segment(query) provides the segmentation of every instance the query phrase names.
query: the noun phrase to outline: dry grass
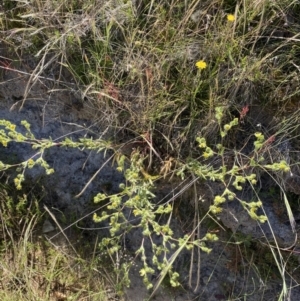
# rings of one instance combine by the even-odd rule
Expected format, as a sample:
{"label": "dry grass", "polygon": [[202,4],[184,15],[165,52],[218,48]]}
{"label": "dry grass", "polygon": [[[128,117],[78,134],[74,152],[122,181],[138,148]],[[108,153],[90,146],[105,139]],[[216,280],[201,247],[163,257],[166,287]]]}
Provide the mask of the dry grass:
{"label": "dry grass", "polygon": [[[185,154],[197,133],[208,135],[215,134],[216,128],[211,122],[215,106],[223,105],[231,113],[239,113],[245,105],[258,106],[263,110],[271,110],[281,119],[286,110],[291,110],[299,93],[297,86],[297,74],[300,63],[297,58],[299,35],[297,31],[297,13],[299,9],[295,1],[259,1],[238,3],[218,0],[201,3],[197,1],[174,1],[167,3],[163,1],[135,4],[130,1],[104,1],[90,2],[66,1],[59,3],[51,1],[15,2],[4,2],[1,18],[2,30],[6,36],[1,42],[10,46],[21,57],[29,53],[34,54],[38,62],[32,71],[24,97],[23,104],[30,89],[39,80],[43,80],[50,71],[55,72],[57,82],[66,82],[64,76],[66,68],[73,75],[83,102],[87,102],[98,111],[108,116],[104,122],[115,128],[130,131],[136,137],[147,134],[153,136],[153,144],[161,147],[161,153],[177,157]],[[207,61],[207,68],[200,72],[196,70],[195,62],[200,59]],[[227,21],[226,17],[228,13],[236,15],[234,22]],[[6,67],[2,57],[2,69]]]}
{"label": "dry grass", "polygon": [[[93,109],[103,124],[110,125],[117,148],[120,139],[126,143],[127,138],[149,155],[148,169],[165,176],[175,173],[178,162],[185,163],[188,157],[198,158],[199,152],[194,142],[197,135],[203,135],[211,145],[217,143],[219,128],[214,117],[215,108],[221,106],[226,109],[225,119],[230,120],[234,117],[244,118],[226,146],[231,161],[250,154],[249,143],[258,129],[265,133],[266,138],[275,137],[275,141],[268,149],[268,158],[270,162],[284,155],[279,148],[288,140],[290,147],[289,161],[296,172],[299,161],[298,151],[299,95],[300,48],[299,19],[300,7],[298,1],[282,0],[233,1],[229,0],[197,1],[164,0],[156,1],[74,1],[35,0],[31,1],[5,1],[0,8],[1,43],[9,50],[5,56],[0,56],[0,66],[2,73],[11,68],[11,58],[35,57],[36,63],[28,72],[27,86],[22,99],[19,103],[21,109],[33,86],[41,81],[49,88],[49,82],[56,82],[49,90],[74,90],[81,95],[81,101]],[[11,263],[14,267],[3,265],[3,281],[10,284],[18,294],[32,296],[43,287],[43,298],[49,298],[59,277],[52,279],[54,274],[61,273],[58,262],[69,260],[61,254],[53,257],[49,260],[58,264],[51,267],[41,261],[42,271],[35,270],[35,254],[42,251],[40,241],[32,241],[32,233],[37,217],[32,216],[22,232],[21,239],[17,240],[6,233],[6,241],[9,252],[4,256],[13,258]],[[208,66],[202,70],[197,70],[195,63],[202,59]],[[279,269],[284,273],[284,263],[277,261]],[[281,179],[274,176],[278,184],[284,189]],[[227,20],[228,13],[234,15],[233,22]],[[45,282],[45,273],[50,269],[49,279]],[[13,300],[4,295],[1,300]],[[78,296],[85,290],[90,290],[82,287]],[[241,157],[234,157],[232,150]],[[48,75],[54,73],[54,79]]]}
{"label": "dry grass", "polygon": [[[44,234],[41,223],[44,219],[39,211],[37,201],[21,198],[17,201],[2,190],[1,195],[1,207],[0,214],[1,222],[0,283],[0,300],[44,300],[55,301],[74,300],[79,301],[106,300],[115,300],[114,286],[110,285],[104,269],[102,271],[98,270],[100,261],[91,246],[82,251],[75,246],[74,241],[79,240],[79,234],[69,237],[68,241],[60,234],[55,236],[53,232]],[[74,245],[78,251],[75,254]],[[88,260],[83,258],[88,256]]]}

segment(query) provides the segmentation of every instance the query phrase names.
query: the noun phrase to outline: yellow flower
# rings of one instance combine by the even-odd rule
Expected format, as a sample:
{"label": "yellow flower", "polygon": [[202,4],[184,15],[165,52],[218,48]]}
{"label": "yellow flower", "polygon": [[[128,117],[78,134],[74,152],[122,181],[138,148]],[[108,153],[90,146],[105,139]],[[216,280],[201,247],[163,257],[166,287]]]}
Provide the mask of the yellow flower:
{"label": "yellow flower", "polygon": [[224,197],[217,195],[214,199],[214,204],[217,206],[220,204],[224,203],[226,200]]}
{"label": "yellow flower", "polygon": [[10,124],[9,127],[10,130],[15,131],[16,125],[12,124]]}
{"label": "yellow flower", "polygon": [[235,16],[232,14],[228,14],[227,16],[227,20],[230,22],[234,22],[235,20]]}
{"label": "yellow flower", "polygon": [[33,159],[30,158],[27,162],[28,168],[32,168],[33,167],[35,163]]}
{"label": "yellow flower", "polygon": [[195,64],[198,69],[202,69],[201,70],[206,68],[207,66],[206,62],[202,60],[199,61],[195,63],[197,64]]}

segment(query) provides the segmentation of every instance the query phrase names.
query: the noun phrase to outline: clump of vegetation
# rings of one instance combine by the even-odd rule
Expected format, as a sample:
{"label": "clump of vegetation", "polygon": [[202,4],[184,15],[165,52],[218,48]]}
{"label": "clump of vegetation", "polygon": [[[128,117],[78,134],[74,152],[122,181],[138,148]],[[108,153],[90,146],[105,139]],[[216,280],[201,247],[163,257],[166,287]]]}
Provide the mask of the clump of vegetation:
{"label": "clump of vegetation", "polygon": [[[91,107],[95,113],[95,121],[101,115],[102,124],[108,125],[118,137],[110,140],[83,138],[78,141],[67,139],[56,141],[36,138],[32,133],[28,121],[23,121],[20,128],[6,120],[1,120],[0,143],[5,147],[12,142],[30,144],[36,151],[29,159],[19,164],[0,163],[0,170],[16,168],[18,173],[13,182],[17,189],[22,190],[26,169],[41,165],[47,174],[55,172],[44,159],[45,150],[56,146],[114,151],[118,170],[124,174],[126,181],[115,195],[96,194],[94,203],[105,202],[106,209],[93,217],[95,222],[107,223],[110,227],[110,236],[101,241],[100,248],[112,255],[120,250],[119,242],[124,232],[138,227],[151,243],[152,258],[148,258],[143,244],[137,252],[144,264],[140,272],[147,287],[154,286],[148,277],[159,270],[161,276],[154,291],[167,274],[173,287],[179,284],[179,273],[173,269],[173,263],[183,249],[198,248],[208,253],[211,249],[208,241],[217,241],[217,235],[209,233],[195,239],[194,234],[203,218],[220,214],[226,201],[238,201],[253,219],[261,223],[267,222],[267,216],[259,213],[265,201],[257,194],[265,173],[281,189],[291,226],[295,224],[285,187],[285,179],[297,171],[298,160],[299,110],[297,103],[299,95],[298,75],[300,66],[298,36],[300,6],[297,1],[231,1],[227,0],[199,1],[79,1],[44,1],[36,0],[29,3],[22,1],[4,1],[0,15],[0,30],[6,34],[0,39],[7,49],[8,57],[0,57],[0,67],[3,72],[9,70],[25,76],[28,82],[22,100],[17,103],[21,109],[26,102],[31,88],[40,80],[47,86],[54,81],[46,74],[50,70],[57,72],[57,83],[48,90],[78,90],[83,103]],[[222,183],[223,191],[213,196],[212,203],[203,216],[195,223],[190,235],[175,238],[168,218],[166,223],[160,222],[159,216],[172,214],[172,201],[157,205],[154,200],[156,179],[183,178],[193,176],[193,184],[202,181]],[[24,58],[33,55],[38,63],[30,72],[20,71],[13,61],[14,57]],[[122,131],[127,132],[139,146],[126,156],[118,143],[119,138],[126,142],[127,136],[119,137]],[[257,198],[250,202],[240,198],[237,193],[250,186]],[[138,221],[134,226],[126,214],[126,209],[132,213]],[[154,242],[152,235],[160,236],[160,245]],[[64,80],[66,73],[73,79],[73,83]],[[278,262],[278,268],[284,273],[283,265]],[[195,200],[196,209],[200,200]]]}
{"label": "clump of vegetation", "polygon": [[[141,256],[143,268],[139,271],[148,289],[154,286],[149,279],[149,275],[155,274],[155,269],[148,264],[149,260],[161,273],[160,283],[167,274],[169,274],[171,286],[178,286],[179,273],[172,270],[174,262],[184,248],[190,250],[195,247],[209,253],[211,249],[206,245],[206,241],[218,241],[217,234],[207,233],[204,237],[192,240],[193,233],[182,237],[175,237],[170,225],[170,218],[165,225],[158,222],[158,215],[170,215],[172,208],[170,202],[156,206],[152,200],[155,196],[152,191],[153,187],[153,181],[161,176],[151,176],[144,169],[144,163],[145,157],[138,151],[131,155],[128,168],[126,162],[127,158],[123,155],[116,153],[117,168],[120,172],[124,172],[126,183],[120,185],[121,192],[117,194],[108,196],[98,192],[93,201],[97,203],[110,199],[100,216],[94,213],[93,220],[98,223],[109,220],[110,233],[111,237],[104,237],[100,243],[100,248],[112,255],[120,250],[120,243],[125,232],[130,231],[133,227],[141,229],[143,236],[151,241],[152,259],[146,257],[147,251],[142,243],[136,254]],[[278,171],[288,172],[290,169],[287,163],[283,161],[262,165],[258,162],[262,160],[259,153],[266,146],[262,133],[256,133],[253,156],[248,159],[248,163],[242,166],[221,164],[218,168],[214,168],[202,161],[215,156],[220,156],[223,163],[225,149],[222,143],[217,145],[217,152],[213,151],[207,144],[205,138],[200,137],[196,138],[200,148],[204,150],[200,159],[181,163],[176,174],[184,179],[185,173],[192,173],[200,179],[218,181],[224,183],[224,192],[220,195],[216,195],[212,204],[206,214],[219,214],[222,210],[221,205],[228,200],[238,199],[245,209],[253,219],[263,223],[268,219],[265,215],[257,215],[257,209],[263,205],[261,200],[249,203],[238,198],[233,190],[242,190],[244,183],[249,182],[253,187],[257,183],[256,174],[251,172],[247,175],[245,170],[256,167]],[[29,143],[37,152],[26,161],[22,162],[16,166],[12,166],[1,162],[2,171],[17,166],[20,173],[14,179],[16,189],[21,190],[26,168],[33,168],[36,164],[44,167],[47,174],[55,172],[43,158],[44,151],[51,147],[60,146],[65,147],[94,149],[98,151],[107,150],[110,145],[100,139],[96,140],[83,138],[78,141],[73,141],[68,138],[54,142],[48,139],[39,140],[31,133],[29,124],[26,120],[21,122],[27,133],[24,135],[17,132],[17,126],[3,119],[0,123],[2,127],[0,141],[5,148],[9,142]],[[216,111],[216,119],[220,127],[220,135],[224,140],[231,128],[238,125],[237,118],[222,127],[223,109],[217,106]],[[127,208],[132,212],[133,216],[139,221],[133,226],[125,214]],[[127,284],[129,284],[127,262],[122,270],[127,271],[125,275]],[[154,242],[153,235],[161,237],[160,244]]]}
{"label": "clump of vegetation", "polygon": [[[44,236],[41,227],[44,217],[40,209],[39,201],[30,194],[25,195],[17,194],[7,187],[1,187],[0,198],[0,221],[1,225],[0,234],[1,241],[0,248],[0,260],[1,264],[0,273],[0,298],[5,301],[14,300],[98,300],[107,301],[109,296],[108,292],[113,286],[109,284],[111,280],[102,276],[105,270],[99,268],[99,260],[95,253],[90,257],[93,247],[74,254],[72,245],[79,237],[70,238],[69,242],[65,241],[60,243],[49,236]],[[114,296],[115,292],[111,291],[110,296]]]}

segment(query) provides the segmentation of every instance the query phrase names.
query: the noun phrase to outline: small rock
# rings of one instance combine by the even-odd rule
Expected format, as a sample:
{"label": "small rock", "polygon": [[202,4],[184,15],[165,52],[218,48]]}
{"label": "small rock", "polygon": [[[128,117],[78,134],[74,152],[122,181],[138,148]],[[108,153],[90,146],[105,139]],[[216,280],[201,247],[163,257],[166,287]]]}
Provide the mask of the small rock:
{"label": "small rock", "polygon": [[55,228],[52,224],[48,219],[46,219],[43,225],[42,230],[43,234],[45,234],[51,232],[55,230]]}

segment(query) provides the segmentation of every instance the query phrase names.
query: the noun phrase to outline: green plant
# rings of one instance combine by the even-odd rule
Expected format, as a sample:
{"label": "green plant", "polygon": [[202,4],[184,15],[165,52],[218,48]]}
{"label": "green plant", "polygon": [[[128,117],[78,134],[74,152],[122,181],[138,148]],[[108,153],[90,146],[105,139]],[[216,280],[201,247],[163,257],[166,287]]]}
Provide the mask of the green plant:
{"label": "green plant", "polygon": [[[128,183],[120,186],[123,191],[118,194],[109,196],[110,201],[106,208],[111,212],[102,211],[101,217],[94,214],[93,218],[95,222],[109,221],[111,238],[104,238],[100,244],[102,249],[107,249],[110,255],[116,253],[119,249],[120,240],[124,230],[132,227],[123,212],[124,208],[130,209],[135,217],[140,218],[140,222],[136,227],[141,228],[144,236],[151,240],[151,236],[155,234],[162,237],[162,245],[159,246],[152,242],[152,250],[154,255],[151,262],[160,270],[166,269],[170,275],[171,283],[174,287],[179,284],[177,280],[179,276],[178,272],[173,272],[169,264],[167,254],[178,244],[181,249],[185,246],[189,248],[197,246],[208,253],[210,249],[205,246],[205,241],[216,239],[209,235],[197,241],[189,241],[190,237],[187,235],[183,238],[178,240],[173,237],[173,233],[168,222],[162,226],[156,221],[158,215],[169,214],[172,210],[171,204],[161,205],[157,207],[150,201],[154,198],[154,194],[150,191],[153,186],[153,177],[146,173],[143,166],[143,156],[137,152],[131,156],[131,160],[130,167],[125,169],[125,163],[126,157],[123,155],[117,157],[118,171],[123,172]],[[37,140],[30,130],[30,125],[25,121],[20,122],[26,130],[26,135],[21,134],[16,130],[17,126],[3,119],[0,123],[3,128],[0,132],[0,141],[3,146],[7,146],[9,142],[29,143],[37,152],[27,160],[18,164],[10,165],[1,162],[1,169],[17,168],[19,172],[14,181],[15,185],[18,190],[22,189],[22,183],[25,179],[24,175],[27,168],[32,168],[36,165],[40,165],[45,168],[46,173],[51,175],[54,171],[43,158],[44,151],[51,147],[60,146],[65,147],[95,149],[99,151],[106,150],[110,147],[107,142],[100,140],[94,140],[86,138],[82,138],[77,143],[67,138],[60,142],[55,142],[45,139],[41,140]],[[144,266],[140,273],[144,281],[149,289],[152,285],[147,277],[156,271],[148,265],[144,247],[142,244],[140,248],[136,253],[141,256]],[[108,198],[105,194],[97,194],[94,200],[96,204]],[[129,198],[124,202],[124,196]]]}
{"label": "green plant", "polygon": [[[99,268],[99,260],[93,250],[93,245],[86,246],[86,250],[78,250],[75,256],[73,245],[69,245],[70,241],[64,243],[61,239],[52,239],[52,237],[42,235],[41,231],[43,219],[43,215],[40,208],[40,204],[32,192],[26,195],[25,191],[19,192],[6,185],[1,187],[0,194],[0,240],[0,276],[1,282],[0,299],[6,301],[19,300],[23,301],[30,300],[42,300],[51,301],[55,299],[60,300],[76,300],[83,299],[107,301],[109,297],[107,290],[110,280],[104,276],[104,267]],[[88,252],[88,260],[84,259]]]}
{"label": "green plant", "polygon": [[[173,270],[173,263],[184,248],[190,250],[196,247],[205,252],[212,251],[205,242],[218,240],[217,234],[208,233],[202,238],[192,239],[193,233],[176,239],[170,225],[170,218],[165,223],[161,223],[158,217],[162,215],[169,216],[172,212],[172,206],[170,202],[157,206],[153,201],[155,195],[153,194],[154,182],[159,176],[151,176],[145,170],[144,163],[145,157],[137,151],[132,153],[129,163],[125,155],[116,154],[117,169],[124,174],[126,182],[120,185],[121,192],[113,195],[108,195],[100,193],[95,196],[94,202],[98,203],[108,200],[100,215],[94,214],[93,218],[95,222],[103,222],[108,221],[110,229],[110,237],[104,237],[100,244],[100,248],[112,255],[118,252],[120,248],[120,242],[125,232],[137,228],[141,229],[144,238],[151,242],[151,248],[152,258],[147,258],[147,252],[142,241],[140,248],[135,253],[142,258],[143,266],[139,273],[148,289],[153,286],[148,277],[155,273],[154,266],[161,272],[161,281],[168,274],[172,286],[178,286],[179,273]],[[222,126],[223,108],[217,107],[215,116],[220,128],[221,143],[217,145],[215,151],[207,145],[205,138],[200,137],[196,139],[203,153],[199,159],[192,159],[188,162],[183,162],[177,171],[177,175],[183,177],[188,173],[192,173],[200,180],[220,181],[224,186],[223,193],[214,197],[213,203],[205,215],[221,213],[223,203],[237,199],[253,219],[263,223],[267,220],[266,215],[257,215],[257,210],[263,205],[259,197],[257,201],[247,202],[237,197],[235,190],[242,190],[246,182],[254,188],[257,182],[257,175],[252,171],[258,168],[263,170],[280,171],[286,172],[290,170],[288,165],[284,160],[270,164],[263,164],[263,150],[269,145],[261,133],[256,133],[253,153],[245,159],[241,165],[226,165],[225,150],[223,143],[229,131],[239,123],[237,118]],[[48,139],[37,140],[30,130],[30,125],[25,121],[20,122],[26,130],[26,135],[18,133],[16,125],[2,119],[0,123],[2,127],[0,139],[1,144],[5,146],[12,141],[20,143],[29,143],[36,152],[28,160],[12,166],[1,162],[2,170],[14,167],[20,172],[14,180],[17,189],[21,189],[26,169],[39,165],[43,166],[48,175],[54,171],[42,157],[47,148],[59,146],[64,147],[95,149],[99,151],[111,148],[110,144],[100,139],[95,140],[87,138],[83,138],[76,141],[67,138],[59,142],[54,142]],[[208,161],[215,157],[220,157],[220,167],[213,167]],[[125,213],[129,211],[138,222],[133,225],[130,221],[130,216]],[[159,244],[154,242],[153,235],[160,237]],[[128,273],[127,262],[121,269]],[[128,275],[124,275],[126,279],[125,283],[129,283]]]}

